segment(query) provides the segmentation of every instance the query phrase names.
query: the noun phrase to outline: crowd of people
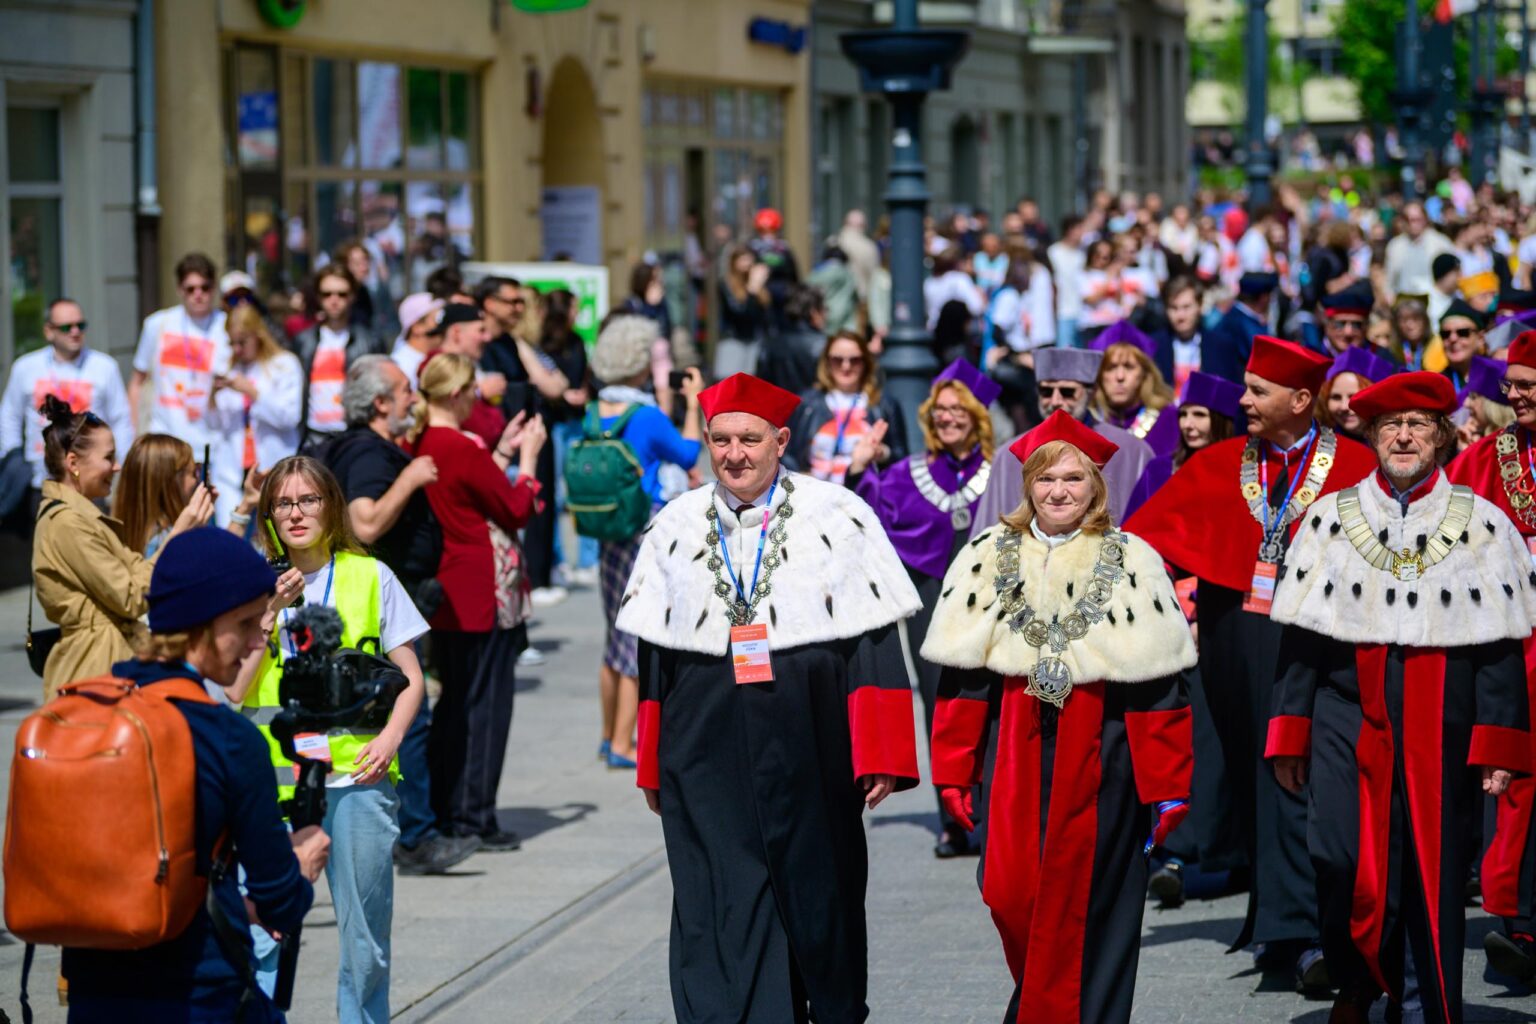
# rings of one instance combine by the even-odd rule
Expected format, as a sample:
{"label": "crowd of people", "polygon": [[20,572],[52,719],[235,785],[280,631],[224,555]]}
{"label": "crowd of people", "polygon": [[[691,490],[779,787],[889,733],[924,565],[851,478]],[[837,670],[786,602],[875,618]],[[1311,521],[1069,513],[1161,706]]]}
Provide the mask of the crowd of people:
{"label": "crowd of people", "polygon": [[[59,638],[37,658],[46,697],[78,678],[150,672],[161,575],[201,551],[260,551],[277,570],[244,564],[239,603],[209,602],[214,617],[260,598],[260,648],[196,668],[266,739],[275,802],[291,798],[293,766],[271,735],[288,624],[299,602],[338,608],[349,647],[370,639],[407,680],[386,726],[328,737],[327,850],[305,829],[291,837],[307,879],[327,871],[340,922],[339,1019],[387,1021],[393,873],[440,874],[472,855],[519,848],[494,814],[519,670],[542,659],[529,633],[578,586],[597,586],[607,627],[598,670],[600,764],[633,773],[663,825],[675,889],[672,980],[678,1020],[863,1020],[866,973],[864,808],[919,782],[911,689],[923,703],[940,859],[983,856],[982,888],[1016,985],[1006,1020],[1129,1021],[1144,902],[1246,890],[1249,910],[1232,943],[1309,994],[1334,993],[1333,1022],[1365,1021],[1378,998],[1402,1021],[1459,1021],[1466,900],[1476,897],[1503,922],[1484,942],[1491,967],[1514,982],[1536,981],[1536,834],[1527,649],[1535,626],[1536,221],[1514,196],[1452,185],[1429,204],[1280,188],[1264,209],[1209,192],[1165,210],[1161,197],[1104,194],[1053,230],[1027,197],[997,223],[980,210],[929,223],[924,298],[938,373],[919,409],[901,408],[880,364],[892,314],[886,238],[855,209],[803,276],[776,210],[759,210],[752,239],[718,248],[718,289],[678,308],[661,268],[642,262],[590,347],[575,332],[576,297],[494,276],[469,284],[445,267],[399,304],[393,342],[356,315],[361,268],[340,260],[315,271],[304,313],[277,321],[243,277],[190,254],[175,267],[181,302],[146,319],[126,387],[112,360],[86,345],[86,311],[65,297],[47,307],[47,348],[16,360],[0,406],[1,479],[33,525],[35,593]],[[88,1005],[142,1008],[124,965],[66,957],[64,977]],[[256,899],[249,952],[268,995],[278,953]],[[239,975],[183,971],[186,997],[239,999]],[[140,955],[145,972],[224,953],[197,943]],[[719,332],[699,345],[706,311]]]}

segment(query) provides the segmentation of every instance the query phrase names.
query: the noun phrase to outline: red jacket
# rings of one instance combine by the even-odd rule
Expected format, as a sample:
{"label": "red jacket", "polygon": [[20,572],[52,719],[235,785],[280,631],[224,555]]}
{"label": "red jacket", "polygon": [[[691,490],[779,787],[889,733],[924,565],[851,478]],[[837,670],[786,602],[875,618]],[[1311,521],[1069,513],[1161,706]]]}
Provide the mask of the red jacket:
{"label": "red jacket", "polygon": [[431,456],[436,464],[439,479],[425,488],[427,499],[442,528],[443,552],[437,576],[445,591],[443,604],[429,622],[433,629],[486,633],[495,627],[496,599],[493,552],[487,520],[495,523],[510,534],[522,529],[537,508],[539,484],[526,476],[512,484],[481,443],[461,432],[443,427],[429,427],[415,444],[413,454]]}

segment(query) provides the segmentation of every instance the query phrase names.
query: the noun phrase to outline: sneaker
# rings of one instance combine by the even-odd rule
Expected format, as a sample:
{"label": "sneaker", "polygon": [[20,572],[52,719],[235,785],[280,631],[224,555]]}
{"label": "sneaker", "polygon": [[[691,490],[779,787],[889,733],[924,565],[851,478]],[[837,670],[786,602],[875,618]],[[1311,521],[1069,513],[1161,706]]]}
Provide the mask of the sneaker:
{"label": "sneaker", "polygon": [[1317,946],[1311,946],[1302,951],[1296,962],[1295,973],[1297,993],[1304,995],[1318,995],[1325,994],[1331,990],[1331,983],[1322,949]]}
{"label": "sneaker", "polygon": [[569,592],[566,588],[558,586],[550,586],[531,590],[531,602],[535,608],[545,608],[552,607],[566,600],[569,596]]}
{"label": "sneaker", "polygon": [[1536,942],[1530,936],[1520,935],[1509,936],[1500,931],[1491,931],[1484,936],[1484,946],[1489,965],[1497,973],[1528,984],[1536,981]]}
{"label": "sneaker", "polygon": [[516,663],[518,668],[532,668],[544,666],[548,660],[545,654],[534,646],[528,646],[519,656]]}
{"label": "sneaker", "polygon": [[520,837],[515,833],[498,829],[492,833],[475,836],[480,842],[478,849],[482,852],[509,852],[519,850],[521,845]]}
{"label": "sneaker", "polygon": [[1170,858],[1149,878],[1148,887],[1149,894],[1157,898],[1161,907],[1174,908],[1181,906],[1184,901],[1184,887],[1182,877],[1182,862],[1175,858]]}
{"label": "sneaker", "polygon": [[481,847],[481,838],[473,835],[461,836],[449,836],[437,835],[419,845],[413,850],[405,851],[406,856],[403,864],[400,855],[403,848],[396,844],[396,863],[402,875],[418,876],[443,874],[469,857]]}
{"label": "sneaker", "polygon": [[586,587],[596,586],[599,581],[598,569],[594,566],[573,568],[568,571],[568,579],[570,585]]}

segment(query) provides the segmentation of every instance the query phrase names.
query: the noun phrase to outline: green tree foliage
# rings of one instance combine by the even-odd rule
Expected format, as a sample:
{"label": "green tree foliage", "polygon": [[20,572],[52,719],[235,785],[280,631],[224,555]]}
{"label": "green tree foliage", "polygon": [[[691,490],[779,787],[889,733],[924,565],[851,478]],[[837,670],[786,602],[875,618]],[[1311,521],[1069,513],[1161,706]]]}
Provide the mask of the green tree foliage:
{"label": "green tree foliage", "polygon": [[[1193,80],[1210,80],[1222,85],[1227,115],[1236,121],[1243,112],[1247,85],[1247,11],[1243,7],[1236,15],[1222,24],[1214,34],[1194,42],[1191,48],[1191,74]],[[1312,67],[1304,62],[1290,62],[1285,59],[1280,38],[1272,18],[1267,27],[1267,77],[1269,89],[1269,105],[1272,111],[1282,93],[1298,90],[1312,73]]]}
{"label": "green tree foliage", "polygon": [[[1357,87],[1363,122],[1368,124],[1385,125],[1395,122],[1397,112],[1391,95],[1397,87],[1398,61],[1396,53],[1397,32],[1406,6],[1404,0],[1344,0],[1335,14],[1335,31],[1341,47],[1340,70]],[[1458,97],[1464,104],[1470,91],[1468,17],[1457,18],[1454,55]],[[1495,62],[1497,75],[1505,76],[1518,68],[1519,54],[1501,37],[1497,47]],[[1426,20],[1432,14],[1436,0],[1419,0],[1420,9]]]}

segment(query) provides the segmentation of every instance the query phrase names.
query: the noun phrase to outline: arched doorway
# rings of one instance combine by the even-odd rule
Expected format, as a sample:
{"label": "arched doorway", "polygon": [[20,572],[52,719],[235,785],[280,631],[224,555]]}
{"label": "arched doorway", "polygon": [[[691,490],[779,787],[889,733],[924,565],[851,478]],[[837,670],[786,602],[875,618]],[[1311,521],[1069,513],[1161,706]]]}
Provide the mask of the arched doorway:
{"label": "arched doorway", "polygon": [[962,116],[953,123],[950,130],[950,195],[954,208],[963,207],[974,210],[979,203],[980,189],[980,160],[978,132],[975,122],[968,116]]}
{"label": "arched doorway", "polygon": [[602,228],[604,181],[604,159],[597,98],[589,76],[576,59],[568,57],[557,63],[549,79],[542,121],[541,223],[543,236],[542,253],[544,260],[562,258],[589,264],[603,264]]}

